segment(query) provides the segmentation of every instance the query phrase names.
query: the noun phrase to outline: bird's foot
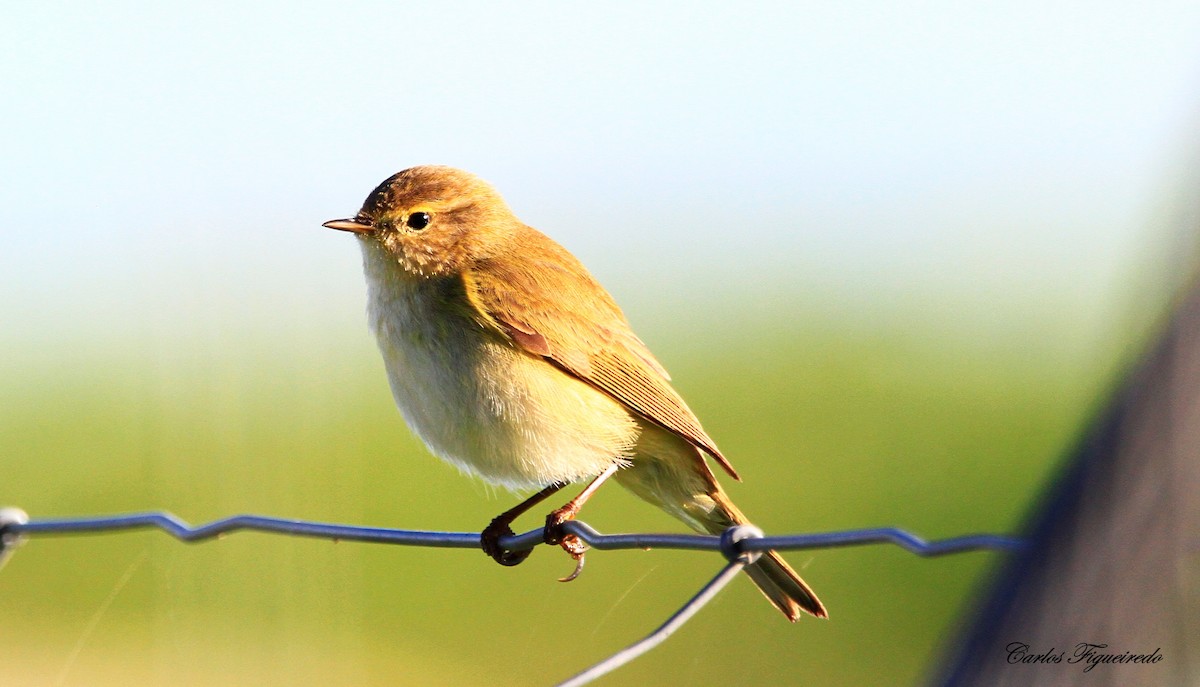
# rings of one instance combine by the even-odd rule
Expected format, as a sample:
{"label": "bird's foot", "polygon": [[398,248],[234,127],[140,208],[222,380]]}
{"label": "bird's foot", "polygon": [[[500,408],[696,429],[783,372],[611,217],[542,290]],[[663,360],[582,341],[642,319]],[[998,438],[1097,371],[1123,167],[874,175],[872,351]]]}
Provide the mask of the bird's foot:
{"label": "bird's foot", "polygon": [[506,536],[511,536],[515,534],[511,528],[511,519],[504,514],[492,520],[490,524],[484,529],[480,536],[482,550],[498,563],[505,566],[515,566],[523,562],[532,553],[531,549],[512,551],[502,548],[499,544],[499,538]]}
{"label": "bird's foot", "polygon": [[562,526],[565,522],[573,520],[579,509],[569,504],[567,506],[552,512],[547,517],[543,537],[546,544],[558,545],[576,561],[576,566],[573,572],[567,576],[558,580],[562,582],[570,582],[577,578],[582,571],[585,563],[585,553],[589,547],[579,537],[573,534],[564,533]]}

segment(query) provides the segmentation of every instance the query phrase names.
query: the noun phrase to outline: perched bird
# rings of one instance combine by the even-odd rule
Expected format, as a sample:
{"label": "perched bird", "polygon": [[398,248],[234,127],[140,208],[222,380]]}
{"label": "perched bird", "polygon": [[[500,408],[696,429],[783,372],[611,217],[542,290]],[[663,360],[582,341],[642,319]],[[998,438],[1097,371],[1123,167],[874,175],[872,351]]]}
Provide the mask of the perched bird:
{"label": "perched bird", "polygon": [[[542,233],[522,223],[490,185],[470,173],[443,166],[418,166],[394,174],[370,193],[356,217],[326,222],[323,226],[355,233],[362,248],[368,291],[368,317],[382,354],[395,401],[409,425],[436,455],[484,480],[516,490],[541,489],[533,497],[496,518],[481,534],[483,549],[502,565],[520,564],[529,551],[503,551],[498,542],[518,515],[569,483],[592,480],[579,495],[547,517],[546,541],[560,545],[577,559],[577,576],[586,546],[558,526],[575,516],[585,500],[609,477],[702,533],[717,534],[747,520],[722,491],[704,457],[709,456],[736,480],[737,474],[670,383],[668,374],[633,331],[616,303],[572,254]],[[745,570],[770,601],[793,622],[803,611],[826,618],[826,610],[810,588],[775,552],[768,552]]]}

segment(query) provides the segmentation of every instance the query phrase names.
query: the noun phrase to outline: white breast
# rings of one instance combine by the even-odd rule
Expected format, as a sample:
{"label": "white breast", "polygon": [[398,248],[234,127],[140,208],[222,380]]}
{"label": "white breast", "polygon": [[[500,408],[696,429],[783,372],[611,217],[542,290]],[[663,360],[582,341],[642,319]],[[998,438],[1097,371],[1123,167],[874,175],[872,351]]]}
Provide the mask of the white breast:
{"label": "white breast", "polygon": [[639,432],[637,422],[620,403],[544,361],[520,351],[465,315],[457,278],[433,279],[411,277],[374,239],[362,242],[368,289],[368,318],[378,341],[396,403],[408,423],[434,453],[462,469],[497,484],[516,489],[544,486],[552,482],[572,482],[598,474],[614,461],[630,457]]}

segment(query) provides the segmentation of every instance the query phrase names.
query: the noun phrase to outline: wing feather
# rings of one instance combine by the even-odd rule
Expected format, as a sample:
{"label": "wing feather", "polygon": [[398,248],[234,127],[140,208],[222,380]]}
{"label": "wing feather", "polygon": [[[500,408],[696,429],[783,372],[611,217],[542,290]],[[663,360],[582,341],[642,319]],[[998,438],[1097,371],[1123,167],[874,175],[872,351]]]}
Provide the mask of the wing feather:
{"label": "wing feather", "polygon": [[[572,254],[543,236],[541,240],[513,242],[522,254],[494,256],[474,269],[462,272],[463,286],[481,324],[499,332],[527,353],[538,356],[612,397],[637,414],[670,431],[712,456],[734,479],[741,479],[670,383],[667,372],[632,330],[618,306]],[[522,227],[523,232],[536,232],[532,228]]]}

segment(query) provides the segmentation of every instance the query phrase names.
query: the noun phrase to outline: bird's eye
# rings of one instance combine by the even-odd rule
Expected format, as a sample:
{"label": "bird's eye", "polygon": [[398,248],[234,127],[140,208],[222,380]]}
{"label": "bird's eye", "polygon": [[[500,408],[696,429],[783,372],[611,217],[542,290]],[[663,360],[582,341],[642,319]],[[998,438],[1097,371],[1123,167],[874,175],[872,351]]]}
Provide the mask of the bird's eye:
{"label": "bird's eye", "polygon": [[432,218],[429,213],[421,212],[409,214],[406,222],[406,226],[414,230],[421,230],[427,227],[430,223]]}

